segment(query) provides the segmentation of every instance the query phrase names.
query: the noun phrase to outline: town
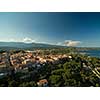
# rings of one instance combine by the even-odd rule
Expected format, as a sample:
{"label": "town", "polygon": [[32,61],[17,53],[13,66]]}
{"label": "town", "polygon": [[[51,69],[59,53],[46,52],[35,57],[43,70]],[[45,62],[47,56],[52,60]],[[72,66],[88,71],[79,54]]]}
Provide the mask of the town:
{"label": "town", "polygon": [[56,63],[60,61],[58,60],[65,58],[69,58],[67,57],[71,58],[72,57],[64,54],[62,55],[42,55],[44,56],[40,55],[39,54],[40,51],[27,51],[23,53],[22,52],[16,53],[9,55],[9,53],[7,52],[1,54],[0,57],[0,66],[1,70],[3,68],[8,68],[10,65],[10,69],[12,67],[16,72],[22,70],[22,69],[26,69],[28,67],[33,67],[38,69],[39,68],[43,66],[44,64],[49,63]]}
{"label": "town", "polygon": [[28,72],[29,67],[30,68],[33,68],[38,71],[42,67],[46,64],[52,63],[53,64],[59,64],[60,60],[63,59],[67,58],[71,58],[72,57],[64,54],[63,55],[59,54],[61,55],[40,55],[41,51],[42,50],[37,50],[35,51],[27,51],[21,52],[10,54],[10,52],[4,52],[0,54],[0,78],[7,75],[11,74],[11,73],[13,69],[14,73],[21,72]]}

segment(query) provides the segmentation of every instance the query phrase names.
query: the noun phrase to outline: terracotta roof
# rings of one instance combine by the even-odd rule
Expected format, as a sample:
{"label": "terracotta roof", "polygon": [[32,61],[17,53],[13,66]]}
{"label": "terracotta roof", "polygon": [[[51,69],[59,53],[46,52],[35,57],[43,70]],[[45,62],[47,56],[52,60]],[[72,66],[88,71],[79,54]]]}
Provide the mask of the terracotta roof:
{"label": "terracotta roof", "polygon": [[39,80],[39,83],[44,84],[44,83],[48,83],[49,82],[45,79],[41,79],[43,80]]}

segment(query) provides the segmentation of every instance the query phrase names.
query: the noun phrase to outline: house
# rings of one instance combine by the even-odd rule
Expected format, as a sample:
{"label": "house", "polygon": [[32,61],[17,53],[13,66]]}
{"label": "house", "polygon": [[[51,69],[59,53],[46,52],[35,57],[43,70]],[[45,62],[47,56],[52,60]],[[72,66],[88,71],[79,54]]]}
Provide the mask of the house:
{"label": "house", "polygon": [[48,82],[47,79],[42,79],[41,81],[40,79],[38,83],[37,81],[37,85],[41,87],[47,87],[48,86]]}
{"label": "house", "polygon": [[68,56],[68,58],[72,59],[72,56]]}
{"label": "house", "polygon": [[5,62],[1,62],[0,64],[0,68],[4,68],[7,67]]}
{"label": "house", "polygon": [[3,72],[1,73],[0,74],[0,79],[6,76],[8,74]]}

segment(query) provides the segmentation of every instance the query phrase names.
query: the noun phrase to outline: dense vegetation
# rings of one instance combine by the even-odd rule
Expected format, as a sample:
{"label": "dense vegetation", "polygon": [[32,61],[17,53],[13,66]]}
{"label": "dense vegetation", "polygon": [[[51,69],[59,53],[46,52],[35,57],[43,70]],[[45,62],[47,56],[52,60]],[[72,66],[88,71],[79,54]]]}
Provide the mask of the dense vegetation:
{"label": "dense vegetation", "polygon": [[[86,68],[84,68],[83,63],[84,61],[88,66],[90,62],[93,65],[92,68],[99,67],[100,65],[100,60],[99,58],[84,56],[86,55],[75,54],[71,53],[72,59],[68,58],[60,60],[59,59],[59,63],[56,64],[48,63],[41,68],[42,69],[37,70],[33,68],[29,68],[28,71],[29,72],[25,72],[13,73],[13,70],[12,73],[12,74],[5,77],[1,79],[0,80],[0,86],[8,87],[6,86],[13,87],[35,87],[37,86],[37,82],[41,79],[45,79],[44,78],[48,80],[48,86],[53,87],[83,87],[96,86],[96,87],[100,86],[100,79],[94,74],[93,73],[90,69]],[[47,54],[49,53],[56,54],[63,54],[73,52],[72,48],[68,48],[68,49],[56,49],[49,51],[51,50],[47,50],[43,52],[42,51],[42,55],[43,53]],[[27,76],[25,77],[23,79],[23,76]]]}

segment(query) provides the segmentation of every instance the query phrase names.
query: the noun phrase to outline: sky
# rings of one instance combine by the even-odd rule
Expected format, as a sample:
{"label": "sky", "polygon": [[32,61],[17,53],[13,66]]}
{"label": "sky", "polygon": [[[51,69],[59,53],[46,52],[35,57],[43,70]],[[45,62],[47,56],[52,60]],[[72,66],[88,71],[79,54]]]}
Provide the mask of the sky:
{"label": "sky", "polygon": [[92,13],[94,12],[89,13],[71,12],[52,12],[54,13],[40,12],[19,12],[13,13],[15,12],[4,12],[6,13],[0,12],[0,41],[7,42],[28,42],[44,43],[62,45],[72,46],[87,47],[100,47],[100,13]]}

